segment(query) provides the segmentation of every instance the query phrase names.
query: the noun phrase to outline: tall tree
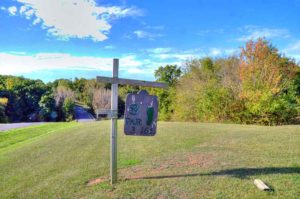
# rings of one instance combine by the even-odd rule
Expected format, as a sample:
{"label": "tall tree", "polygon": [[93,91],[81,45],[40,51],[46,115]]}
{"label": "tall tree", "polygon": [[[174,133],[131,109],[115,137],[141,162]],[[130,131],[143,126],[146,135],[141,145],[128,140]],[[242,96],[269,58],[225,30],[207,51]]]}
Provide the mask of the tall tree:
{"label": "tall tree", "polygon": [[292,86],[295,75],[296,74],[297,66],[294,61],[282,56],[275,47],[271,45],[267,40],[259,39],[256,41],[249,41],[241,51],[239,73],[242,88],[240,93],[240,97],[245,103],[247,111],[246,115],[256,122],[269,124],[278,123],[288,123],[291,118],[295,117],[297,111],[295,110],[296,102],[294,91]]}

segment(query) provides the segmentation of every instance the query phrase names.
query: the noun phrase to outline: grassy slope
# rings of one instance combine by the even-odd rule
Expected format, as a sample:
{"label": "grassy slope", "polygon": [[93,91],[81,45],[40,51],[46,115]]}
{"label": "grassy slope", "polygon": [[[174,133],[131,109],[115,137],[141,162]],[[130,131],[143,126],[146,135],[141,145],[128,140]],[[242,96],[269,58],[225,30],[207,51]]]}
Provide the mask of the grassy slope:
{"label": "grassy slope", "polygon": [[[67,129],[61,129],[63,124],[52,124],[11,131],[0,135],[0,198],[105,198],[114,197],[130,198],[134,197],[147,198],[299,198],[300,194],[300,126],[266,127],[213,124],[185,123],[159,123],[158,135],[154,137],[129,137],[119,133],[119,182],[115,187],[111,187],[108,183],[87,187],[86,181],[100,177],[105,178],[109,172],[109,121],[101,122],[78,125],[74,123],[68,124]],[[253,182],[254,178],[259,178],[270,184],[274,191],[269,193],[262,192],[254,187]],[[29,136],[16,146],[17,137],[26,134],[37,135],[33,132],[51,132],[44,136],[38,133],[39,137]],[[121,122],[119,132],[123,125]]]}

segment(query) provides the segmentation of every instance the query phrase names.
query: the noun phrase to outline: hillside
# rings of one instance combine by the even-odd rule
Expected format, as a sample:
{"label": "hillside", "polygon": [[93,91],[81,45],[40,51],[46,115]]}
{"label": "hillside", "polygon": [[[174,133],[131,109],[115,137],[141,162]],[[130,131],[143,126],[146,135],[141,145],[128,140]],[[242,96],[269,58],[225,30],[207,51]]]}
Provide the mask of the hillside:
{"label": "hillside", "polygon": [[[178,123],[159,122],[158,134],[154,137],[128,137],[122,133],[123,123],[119,123],[119,183],[114,187],[110,186],[107,180],[109,172],[109,121],[80,124],[74,123],[65,123],[47,124],[4,132],[0,133],[0,198],[135,198],[299,198],[300,192],[300,126],[290,126],[268,127],[225,124]],[[260,178],[273,188],[273,192],[261,192],[253,184],[254,178]],[[99,178],[105,181],[98,185],[90,186],[86,185],[89,180]]]}

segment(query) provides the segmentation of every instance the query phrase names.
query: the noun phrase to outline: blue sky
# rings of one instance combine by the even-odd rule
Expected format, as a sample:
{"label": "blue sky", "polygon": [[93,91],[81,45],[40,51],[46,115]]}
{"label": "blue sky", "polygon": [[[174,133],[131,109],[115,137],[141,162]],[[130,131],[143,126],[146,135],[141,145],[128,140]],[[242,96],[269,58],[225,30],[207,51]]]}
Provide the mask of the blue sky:
{"label": "blue sky", "polygon": [[47,82],[59,78],[71,78],[78,77],[93,78],[98,75],[110,76],[112,68],[112,58],[120,58],[120,76],[128,78],[154,80],[153,74],[155,69],[162,65],[171,64],[183,65],[186,60],[207,56],[222,57],[238,53],[247,40],[264,37],[272,42],[285,55],[300,61],[300,0],[259,0],[246,1],[234,0],[187,0],[183,1],[159,0],[144,1],[138,0],[1,0],[0,5],[0,74],[19,75],[36,79],[41,79]]}

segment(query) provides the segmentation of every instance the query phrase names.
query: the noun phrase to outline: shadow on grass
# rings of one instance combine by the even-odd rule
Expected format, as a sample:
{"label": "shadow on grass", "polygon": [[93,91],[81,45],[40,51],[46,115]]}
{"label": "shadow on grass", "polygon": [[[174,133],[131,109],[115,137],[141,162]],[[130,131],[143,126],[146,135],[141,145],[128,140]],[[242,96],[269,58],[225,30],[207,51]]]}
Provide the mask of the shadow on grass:
{"label": "shadow on grass", "polygon": [[175,178],[187,177],[208,176],[229,176],[242,179],[248,179],[250,175],[251,176],[258,175],[279,174],[300,174],[300,167],[267,167],[263,168],[239,168],[233,169],[221,170],[216,172],[204,173],[197,173],[185,174],[171,175],[153,176],[149,176],[134,178],[128,179],[128,180],[149,179],[154,179]]}

